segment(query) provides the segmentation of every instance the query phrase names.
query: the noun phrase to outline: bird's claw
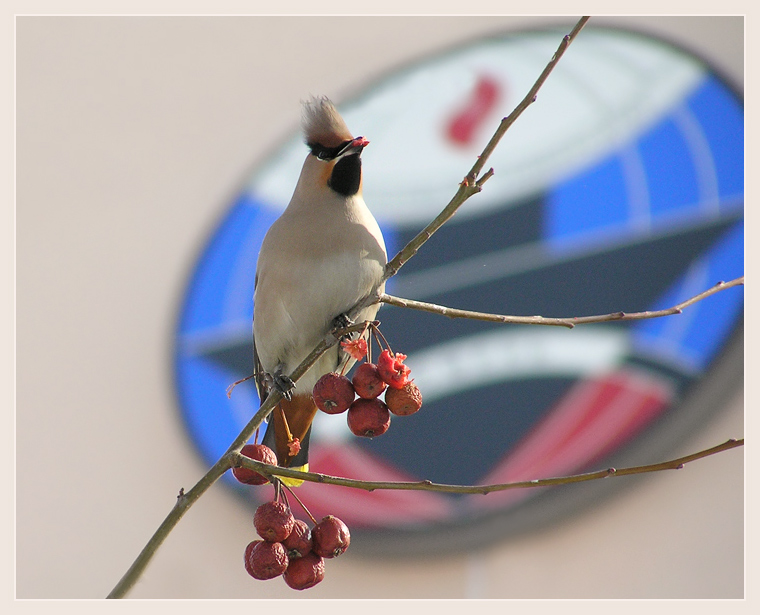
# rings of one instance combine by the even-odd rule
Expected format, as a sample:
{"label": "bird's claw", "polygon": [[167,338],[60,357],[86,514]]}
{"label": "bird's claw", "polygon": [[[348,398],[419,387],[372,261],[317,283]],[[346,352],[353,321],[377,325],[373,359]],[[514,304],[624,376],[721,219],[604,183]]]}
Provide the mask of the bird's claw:
{"label": "bird's claw", "polygon": [[278,371],[272,376],[272,384],[275,389],[279,391],[286,400],[290,401],[292,396],[291,392],[295,385],[294,381],[288,376]]}
{"label": "bird's claw", "polygon": [[347,314],[343,313],[335,317],[332,323],[334,329],[340,329],[345,328],[354,324],[354,321],[349,318]]}
{"label": "bird's claw", "polygon": [[331,331],[334,336],[340,340],[350,339],[350,334],[338,333],[347,327],[356,324],[344,312],[335,317],[332,322],[332,329]]}

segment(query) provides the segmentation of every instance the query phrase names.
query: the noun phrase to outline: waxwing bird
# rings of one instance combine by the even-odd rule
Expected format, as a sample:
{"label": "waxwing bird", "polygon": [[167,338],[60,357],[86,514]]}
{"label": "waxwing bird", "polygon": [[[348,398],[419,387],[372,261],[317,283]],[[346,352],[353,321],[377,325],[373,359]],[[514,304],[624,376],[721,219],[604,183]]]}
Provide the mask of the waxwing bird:
{"label": "waxwing bird", "polygon": [[[258,257],[254,297],[254,370],[259,397],[263,401],[273,386],[286,393],[291,384],[287,377],[334,327],[336,322],[381,281],[387,256],[380,228],[363,200],[361,154],[368,141],[361,137],[353,137],[332,103],[326,98],[313,98],[303,104],[303,132],[309,149],[290,203],[266,234]],[[312,422],[317,411],[312,395],[313,386],[321,376],[336,369],[349,359],[338,344],[323,355],[295,385],[272,412],[263,441],[275,451],[280,465],[308,469],[308,448]],[[357,321],[374,319],[380,304],[373,304],[358,314]],[[294,437],[300,441],[300,450],[292,446]]]}

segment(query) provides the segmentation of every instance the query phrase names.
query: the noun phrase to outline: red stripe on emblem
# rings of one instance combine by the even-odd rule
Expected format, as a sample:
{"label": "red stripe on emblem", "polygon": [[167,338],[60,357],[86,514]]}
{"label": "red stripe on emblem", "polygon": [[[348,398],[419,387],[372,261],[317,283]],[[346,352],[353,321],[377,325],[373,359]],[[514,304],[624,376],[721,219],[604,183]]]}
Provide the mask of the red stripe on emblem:
{"label": "red stripe on emblem", "polygon": [[[412,523],[427,522],[444,519],[452,514],[451,505],[448,498],[443,494],[422,491],[378,490],[372,492],[340,486],[311,483],[305,483],[295,492],[317,519],[329,514],[336,515],[350,527],[375,527],[404,526]],[[318,445],[314,442],[310,450],[310,469],[319,473],[362,480],[404,482],[417,480],[351,444],[335,445]]]}
{"label": "red stripe on emblem", "polygon": [[[560,476],[581,471],[633,437],[660,414],[669,404],[674,394],[671,383],[648,372],[626,368],[599,378],[578,382],[554,408],[495,469],[483,479],[482,484],[508,483]],[[535,493],[535,489],[516,489],[473,498],[472,503],[479,507],[503,506],[507,502],[513,503]]]}

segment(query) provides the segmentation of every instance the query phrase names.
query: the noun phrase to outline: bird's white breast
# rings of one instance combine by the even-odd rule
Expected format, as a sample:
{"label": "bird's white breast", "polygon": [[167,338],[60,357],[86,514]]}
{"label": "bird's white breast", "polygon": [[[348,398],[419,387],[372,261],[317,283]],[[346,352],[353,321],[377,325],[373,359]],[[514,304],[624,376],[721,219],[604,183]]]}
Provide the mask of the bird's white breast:
{"label": "bird's white breast", "polygon": [[[270,373],[281,363],[286,374],[292,372],[329,330],[333,319],[348,310],[369,293],[381,278],[386,260],[385,248],[378,225],[359,195],[347,199],[318,201],[305,204],[293,202],[269,230],[262,245],[257,268],[257,283],[254,300],[254,338],[257,352],[264,370]],[[338,349],[334,349],[297,384],[297,390],[310,390],[320,374],[335,369]],[[374,318],[378,305],[366,309],[359,319]]]}

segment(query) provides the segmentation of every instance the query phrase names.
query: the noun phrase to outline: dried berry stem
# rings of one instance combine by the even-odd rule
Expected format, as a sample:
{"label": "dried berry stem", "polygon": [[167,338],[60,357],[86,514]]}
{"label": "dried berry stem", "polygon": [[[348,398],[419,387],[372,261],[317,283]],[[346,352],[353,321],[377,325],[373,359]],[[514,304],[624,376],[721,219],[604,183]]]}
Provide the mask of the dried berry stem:
{"label": "dried berry stem", "polygon": [[393,354],[390,344],[380,330],[378,326],[376,326],[372,329],[379,347],[383,350],[383,342],[386,348],[390,354]]}
{"label": "dried berry stem", "polygon": [[306,513],[314,525],[317,525],[317,522],[315,518],[306,506],[300,499],[297,495],[289,486],[284,483],[281,483],[283,487],[288,490],[288,491],[296,500]]}
{"label": "dried berry stem", "polygon": [[344,376],[350,360],[351,358],[352,357],[348,356],[344,359],[341,369],[339,373],[342,376]]}
{"label": "dried berry stem", "polygon": [[288,509],[290,509],[290,505],[285,494],[283,489],[284,483],[280,479],[276,477],[272,477],[272,481],[274,486],[275,495],[274,497],[274,501],[278,502],[282,501],[286,505]]}

